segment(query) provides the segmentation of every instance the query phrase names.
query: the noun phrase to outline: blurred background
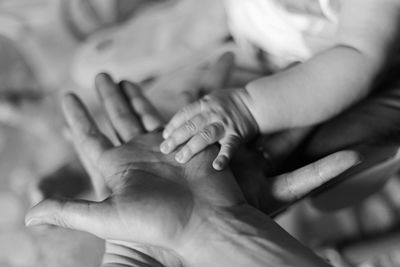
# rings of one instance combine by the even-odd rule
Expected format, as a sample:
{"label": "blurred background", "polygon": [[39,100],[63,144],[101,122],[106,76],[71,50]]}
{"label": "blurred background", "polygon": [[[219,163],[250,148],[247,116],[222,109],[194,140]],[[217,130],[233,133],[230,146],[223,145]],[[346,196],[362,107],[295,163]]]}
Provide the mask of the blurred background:
{"label": "blurred background", "polygon": [[[167,118],[187,101],[187,91],[196,88],[206,74],[208,66],[226,51],[235,52],[237,59],[230,85],[239,85],[259,76],[273,71],[275,65],[260,65],[257,57],[249,56],[249,51],[237,46],[232,40],[222,1],[212,0],[26,0],[0,0],[0,255],[0,267],[96,266],[100,264],[104,246],[103,241],[83,233],[54,228],[30,229],[24,227],[24,213],[33,205],[45,197],[51,196],[92,198],[90,184],[66,137],[64,122],[60,109],[59,99],[66,91],[74,91],[82,96],[107,131],[105,120],[98,112],[97,98],[92,85],[94,75],[101,71],[108,71],[117,79],[127,79],[140,83],[145,93]],[[295,205],[277,218],[278,222],[296,237],[325,257],[329,258],[335,266],[357,266],[362,267],[385,266],[400,266],[400,235],[397,231],[400,219],[400,178],[395,174],[379,192],[353,207],[329,213],[322,213],[311,206],[306,200]]]}

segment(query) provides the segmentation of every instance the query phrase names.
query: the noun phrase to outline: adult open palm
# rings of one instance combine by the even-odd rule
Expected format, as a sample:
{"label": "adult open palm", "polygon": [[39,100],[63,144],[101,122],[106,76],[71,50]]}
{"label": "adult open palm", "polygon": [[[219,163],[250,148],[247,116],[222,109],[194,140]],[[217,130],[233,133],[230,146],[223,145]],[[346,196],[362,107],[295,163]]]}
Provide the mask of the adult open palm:
{"label": "adult open palm", "polygon": [[[177,164],[173,157],[161,154],[158,148],[162,138],[159,132],[143,134],[148,131],[156,129],[162,125],[162,121],[135,85],[127,82],[116,86],[108,75],[98,75],[97,86],[107,113],[122,144],[115,146],[98,128],[80,99],[74,95],[68,95],[64,100],[64,109],[67,120],[71,128],[74,142],[90,173],[96,173],[94,183],[99,192],[110,191],[110,195],[100,202],[78,201],[46,200],[31,210],[27,217],[27,225],[46,224],[58,225],[78,230],[89,232],[107,240],[104,264],[126,264],[131,267],[141,261],[153,265],[160,262],[173,266],[179,264],[179,256],[169,252],[187,245],[185,237],[196,236],[202,225],[210,215],[210,206],[217,208],[231,207],[244,203],[244,199],[229,170],[217,173],[211,168],[212,159],[217,153],[216,149],[208,149],[186,165]],[[126,255],[136,255],[131,259]],[[149,254],[153,257],[143,257]]]}
{"label": "adult open palm", "polygon": [[[26,217],[27,225],[51,224],[92,233],[106,240],[106,250],[102,267],[139,266],[205,266],[211,262],[213,266],[244,266],[243,263],[255,256],[240,260],[222,256],[219,251],[209,244],[228,246],[236,243],[231,239],[253,228],[248,226],[247,221],[267,229],[264,233],[272,247],[261,255],[261,259],[267,259],[271,266],[276,266],[276,260],[292,258],[286,255],[288,251],[298,251],[293,262],[297,262],[300,254],[306,256],[307,266],[320,266],[320,260],[294,240],[271,220],[256,212],[255,216],[261,220],[246,219],[249,208],[229,169],[218,172],[212,169],[212,161],[217,153],[217,147],[211,147],[198,155],[185,165],[181,165],[174,160],[173,155],[167,156],[160,153],[159,146],[161,135],[157,130],[163,123],[154,108],[141,93],[140,89],[133,84],[125,82],[115,85],[109,76],[104,74],[97,77],[97,86],[105,109],[115,131],[120,140],[120,144],[114,144],[99,130],[83,104],[75,95],[68,95],[64,101],[64,111],[72,132],[72,138],[79,154],[93,180],[94,188],[104,197],[99,202],[63,200],[46,200],[32,209]],[[345,160],[340,161],[339,167],[317,169],[313,168],[303,170],[303,177],[332,177],[355,163],[356,155],[344,152]],[[285,195],[286,180],[278,179],[284,181],[275,189]],[[331,160],[324,163],[328,166],[339,161]],[[235,216],[225,214],[232,214],[231,210],[235,210]]]}

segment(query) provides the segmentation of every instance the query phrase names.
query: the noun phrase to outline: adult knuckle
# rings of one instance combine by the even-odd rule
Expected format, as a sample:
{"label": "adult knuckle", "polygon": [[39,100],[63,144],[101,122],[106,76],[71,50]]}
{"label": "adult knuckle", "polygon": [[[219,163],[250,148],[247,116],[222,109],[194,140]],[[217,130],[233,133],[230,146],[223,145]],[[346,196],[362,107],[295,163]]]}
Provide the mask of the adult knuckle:
{"label": "adult knuckle", "polygon": [[53,220],[55,224],[59,226],[64,228],[68,228],[69,226],[68,222],[67,221],[66,208],[67,204],[66,200],[60,200],[59,202],[55,202],[55,205],[59,207],[59,211],[55,213],[53,213]]}
{"label": "adult knuckle", "polygon": [[69,226],[65,219],[64,220],[61,216],[53,215],[53,219],[52,220],[54,224],[62,228],[69,228]]}

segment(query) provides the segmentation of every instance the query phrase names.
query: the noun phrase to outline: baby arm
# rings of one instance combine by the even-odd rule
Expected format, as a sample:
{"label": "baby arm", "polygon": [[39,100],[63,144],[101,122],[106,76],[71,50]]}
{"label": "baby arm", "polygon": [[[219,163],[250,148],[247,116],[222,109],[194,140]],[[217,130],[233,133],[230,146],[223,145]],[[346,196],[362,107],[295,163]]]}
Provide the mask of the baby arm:
{"label": "baby arm", "polygon": [[352,104],[366,96],[372,88],[372,84],[397,45],[400,13],[400,0],[344,0],[341,11],[339,28],[336,37],[335,45],[307,61],[279,73],[253,81],[246,86],[245,90],[241,89],[214,92],[202,100],[186,107],[176,114],[167,125],[163,135],[166,139],[160,149],[165,153],[170,153],[180,145],[187,142],[176,155],[178,161],[184,163],[207,146],[219,141],[222,149],[213,163],[215,170],[224,168],[239,144],[254,136],[257,132],[266,133],[316,124],[334,116]]}
{"label": "baby arm", "polygon": [[336,44],[331,48],[315,56],[309,60],[277,74],[254,81],[245,87],[250,96],[244,100],[256,121],[261,132],[265,133],[277,131],[289,128],[316,124],[334,116],[369,93],[374,81],[397,44],[399,28],[400,8],[400,0],[345,0],[343,4],[340,16],[340,23],[336,38]]}

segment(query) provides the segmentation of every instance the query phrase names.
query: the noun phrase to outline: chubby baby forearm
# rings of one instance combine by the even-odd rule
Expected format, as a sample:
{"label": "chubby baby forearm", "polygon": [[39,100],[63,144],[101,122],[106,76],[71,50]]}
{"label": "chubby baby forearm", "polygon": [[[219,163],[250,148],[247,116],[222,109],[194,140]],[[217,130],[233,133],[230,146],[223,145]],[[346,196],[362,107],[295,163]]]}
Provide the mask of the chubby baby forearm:
{"label": "chubby baby forearm", "polygon": [[379,72],[379,68],[366,56],[358,50],[348,46],[338,45],[314,57],[308,61],[276,74],[250,82],[246,87],[248,97],[244,101],[255,119],[262,133],[274,132],[290,128],[316,124],[326,120],[336,115],[348,107],[366,96],[371,89],[374,81]]}

